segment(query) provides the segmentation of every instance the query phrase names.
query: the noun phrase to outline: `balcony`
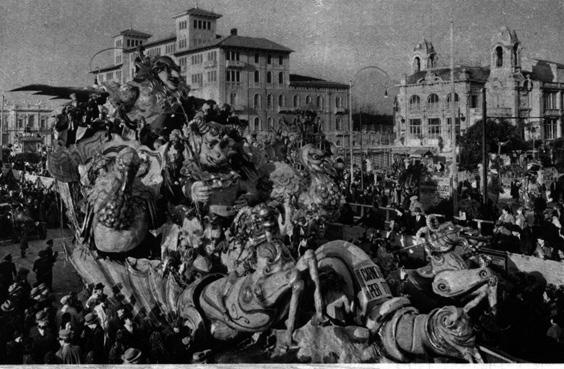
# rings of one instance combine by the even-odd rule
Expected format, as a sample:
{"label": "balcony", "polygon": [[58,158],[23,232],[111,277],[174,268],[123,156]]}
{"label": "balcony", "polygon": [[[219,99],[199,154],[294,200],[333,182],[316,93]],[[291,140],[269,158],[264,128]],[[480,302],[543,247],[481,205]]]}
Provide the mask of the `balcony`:
{"label": "balcony", "polygon": [[487,107],[487,115],[490,116],[497,116],[501,117],[505,116],[509,117],[512,116],[512,112],[511,108],[493,107]]}
{"label": "balcony", "polygon": [[338,115],[343,115],[348,113],[348,109],[344,108],[345,107],[341,107],[339,108],[335,108],[335,114]]}
{"label": "balcony", "polygon": [[547,116],[560,116],[560,110],[558,109],[552,109],[548,108],[544,110],[544,115]]}
{"label": "balcony", "polygon": [[229,60],[227,60],[226,63],[226,68],[243,68],[245,67],[245,63],[241,61]]}
{"label": "balcony", "polygon": [[217,61],[215,60],[206,60],[203,64],[205,69],[215,68],[217,65]]}

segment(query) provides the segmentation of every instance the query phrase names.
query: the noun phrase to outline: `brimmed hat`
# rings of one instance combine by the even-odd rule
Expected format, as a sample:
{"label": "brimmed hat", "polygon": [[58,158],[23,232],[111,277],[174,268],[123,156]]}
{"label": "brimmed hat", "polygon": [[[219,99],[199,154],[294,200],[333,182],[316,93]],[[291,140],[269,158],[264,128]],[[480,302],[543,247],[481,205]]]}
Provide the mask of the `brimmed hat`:
{"label": "brimmed hat", "polygon": [[59,331],[59,339],[65,340],[69,339],[71,335],[71,331],[67,329],[63,329]]}
{"label": "brimmed hat", "polygon": [[62,297],[60,301],[61,305],[65,305],[69,303],[71,298],[71,296],[70,295],[66,295]]}
{"label": "brimmed hat", "polygon": [[14,283],[9,287],[8,292],[11,296],[12,295],[19,293],[22,291],[22,286],[17,283]]}
{"label": "brimmed hat", "polygon": [[35,318],[37,322],[43,322],[48,320],[48,315],[46,311],[44,310],[40,310],[35,314]]}
{"label": "brimmed hat", "polygon": [[15,307],[11,300],[7,299],[0,307],[3,312],[11,312],[15,310]]}
{"label": "brimmed hat", "polygon": [[94,290],[103,290],[105,286],[103,285],[105,284],[99,283],[94,286]]}
{"label": "brimmed hat", "polygon": [[85,317],[85,324],[92,324],[97,322],[97,318],[95,314],[91,313],[88,313]]}
{"label": "brimmed hat", "polygon": [[12,260],[12,255],[10,254],[8,254],[4,256],[3,259],[3,260],[10,261]]}
{"label": "brimmed hat", "polygon": [[138,362],[141,357],[142,353],[141,351],[135,348],[128,348],[121,357],[124,363],[129,363],[133,364]]}
{"label": "brimmed hat", "polygon": [[46,244],[52,246],[54,242],[53,241],[52,239],[48,239],[50,240],[46,241]]}

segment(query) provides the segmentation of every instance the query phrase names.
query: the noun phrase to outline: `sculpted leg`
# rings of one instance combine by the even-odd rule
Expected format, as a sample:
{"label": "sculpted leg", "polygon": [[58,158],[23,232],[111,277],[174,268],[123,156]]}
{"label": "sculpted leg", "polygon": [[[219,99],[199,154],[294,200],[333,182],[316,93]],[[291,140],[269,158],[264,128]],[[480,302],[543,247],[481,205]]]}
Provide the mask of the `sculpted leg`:
{"label": "sculpted leg", "polygon": [[289,309],[288,316],[286,323],[287,331],[286,335],[287,345],[291,345],[292,341],[292,335],[294,330],[298,304],[300,295],[304,288],[304,283],[301,279],[297,281],[292,284],[292,292]]}

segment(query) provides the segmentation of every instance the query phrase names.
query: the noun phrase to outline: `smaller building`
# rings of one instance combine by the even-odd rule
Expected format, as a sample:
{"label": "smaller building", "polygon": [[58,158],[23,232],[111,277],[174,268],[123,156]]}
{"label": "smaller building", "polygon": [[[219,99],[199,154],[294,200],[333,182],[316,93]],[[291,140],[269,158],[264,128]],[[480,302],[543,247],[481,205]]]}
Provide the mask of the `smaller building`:
{"label": "smaller building", "polygon": [[2,139],[0,144],[4,147],[10,145],[23,148],[24,146],[31,150],[30,143],[34,146],[52,146],[52,131],[49,126],[49,119],[52,113],[52,110],[40,104],[19,104],[5,104],[1,113],[1,123]]}

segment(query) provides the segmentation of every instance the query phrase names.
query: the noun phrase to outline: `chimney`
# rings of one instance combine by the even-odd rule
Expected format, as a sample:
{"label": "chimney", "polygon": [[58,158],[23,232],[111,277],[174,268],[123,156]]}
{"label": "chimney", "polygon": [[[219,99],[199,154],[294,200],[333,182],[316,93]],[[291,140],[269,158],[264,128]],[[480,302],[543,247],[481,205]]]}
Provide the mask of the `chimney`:
{"label": "chimney", "polygon": [[232,28],[230,32],[231,35],[237,35],[237,28]]}

